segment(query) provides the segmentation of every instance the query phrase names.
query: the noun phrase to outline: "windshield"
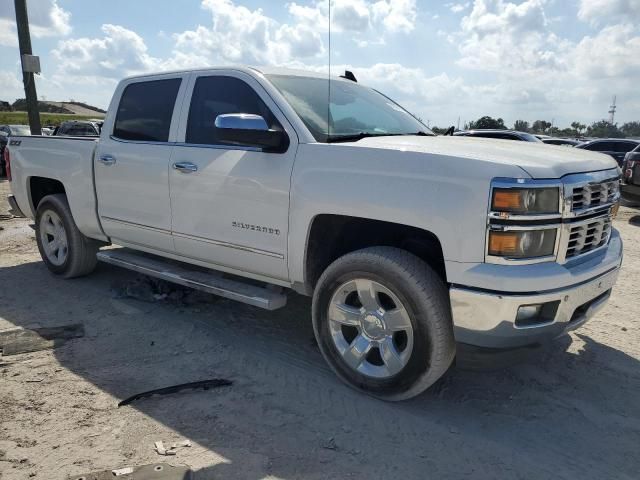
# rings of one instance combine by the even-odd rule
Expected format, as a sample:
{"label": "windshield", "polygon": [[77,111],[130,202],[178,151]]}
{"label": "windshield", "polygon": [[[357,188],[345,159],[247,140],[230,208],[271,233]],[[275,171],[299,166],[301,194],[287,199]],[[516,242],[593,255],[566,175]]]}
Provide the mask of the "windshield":
{"label": "windshield", "polygon": [[327,109],[327,100],[329,89],[329,79],[283,75],[267,75],[269,79],[283,95],[305,124],[317,141],[325,143],[338,140],[342,137],[358,137],[385,135],[398,135],[433,134],[426,126],[389,98],[374,90],[349,81],[331,80],[331,103]]}
{"label": "windshield", "polygon": [[29,126],[21,125],[15,125],[10,127],[11,129],[11,135],[16,136],[32,135],[31,134],[30,128]]}
{"label": "windshield", "polygon": [[520,135],[523,140],[531,142],[540,142],[544,143],[539,138],[531,134],[524,132],[519,132]]}

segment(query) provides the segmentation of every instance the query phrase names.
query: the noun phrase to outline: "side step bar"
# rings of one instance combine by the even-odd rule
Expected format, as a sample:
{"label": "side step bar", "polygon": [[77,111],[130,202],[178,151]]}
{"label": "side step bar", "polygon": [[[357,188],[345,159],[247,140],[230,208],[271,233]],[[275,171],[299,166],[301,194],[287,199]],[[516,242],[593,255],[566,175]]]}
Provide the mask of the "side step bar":
{"label": "side step bar", "polygon": [[230,279],[224,278],[221,273],[211,270],[199,270],[191,265],[124,248],[99,251],[96,258],[100,261],[131,270],[160,279],[213,294],[268,310],[275,310],[285,306],[287,301],[286,295],[263,287]]}

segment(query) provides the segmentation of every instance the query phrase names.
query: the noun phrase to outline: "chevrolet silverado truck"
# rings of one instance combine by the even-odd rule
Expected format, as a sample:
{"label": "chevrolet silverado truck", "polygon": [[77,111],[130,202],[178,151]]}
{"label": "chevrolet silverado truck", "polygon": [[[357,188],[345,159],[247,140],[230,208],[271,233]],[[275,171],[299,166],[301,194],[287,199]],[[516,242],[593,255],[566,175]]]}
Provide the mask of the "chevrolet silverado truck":
{"label": "chevrolet silverado truck", "polygon": [[350,386],[385,400],[405,400],[427,389],[448,370],[461,344],[502,350],[541,344],[580,326],[607,302],[617,278],[623,255],[622,240],[611,224],[618,205],[620,171],[612,157],[588,151],[505,140],[437,136],[390,98],[349,78],[331,78],[298,70],[240,68],[196,70],[131,77],[117,85],[99,139],[11,136],[5,156],[10,174],[13,212],[35,219],[37,245],[50,272],[66,279],[89,274],[101,261],[267,309],[283,308],[290,290],[312,297],[312,324],[321,353],[336,374]]}

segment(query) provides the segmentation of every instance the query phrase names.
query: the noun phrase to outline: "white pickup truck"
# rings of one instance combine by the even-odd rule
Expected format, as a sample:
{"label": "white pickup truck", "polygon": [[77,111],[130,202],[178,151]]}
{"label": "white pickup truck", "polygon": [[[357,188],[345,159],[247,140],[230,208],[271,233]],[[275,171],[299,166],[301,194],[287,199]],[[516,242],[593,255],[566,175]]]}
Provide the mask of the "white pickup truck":
{"label": "white pickup truck", "polygon": [[[284,307],[288,288],[312,297],[312,321],[318,344],[330,367],[349,385],[385,400],[402,400],[417,395],[440,378],[454,360],[458,343],[503,350],[545,342],[583,324],[608,300],[622,262],[622,240],[612,225],[619,197],[619,170],[614,160],[602,154],[526,142],[437,136],[391,99],[348,78],[329,79],[312,73],[278,69],[219,68],[139,76],[123,80],[116,89],[99,139],[11,136],[5,156],[10,170],[13,211],[35,219],[38,246],[45,263],[54,274],[69,278],[91,273],[99,260],[268,309]],[[98,250],[110,244],[122,247]]]}

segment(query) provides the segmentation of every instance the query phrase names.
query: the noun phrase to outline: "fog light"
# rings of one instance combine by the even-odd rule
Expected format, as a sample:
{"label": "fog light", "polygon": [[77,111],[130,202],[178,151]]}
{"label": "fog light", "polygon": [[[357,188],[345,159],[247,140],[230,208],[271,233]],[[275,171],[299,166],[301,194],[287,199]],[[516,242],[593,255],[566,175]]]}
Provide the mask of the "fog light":
{"label": "fog light", "polygon": [[522,305],[518,309],[515,321],[515,328],[527,328],[550,325],[554,322],[561,301],[553,301],[540,304]]}
{"label": "fog light", "polygon": [[521,323],[525,322],[530,321],[539,317],[542,309],[542,304],[538,304],[536,305],[528,305],[519,307],[516,319],[516,323]]}

